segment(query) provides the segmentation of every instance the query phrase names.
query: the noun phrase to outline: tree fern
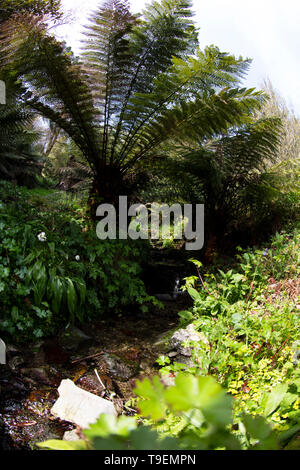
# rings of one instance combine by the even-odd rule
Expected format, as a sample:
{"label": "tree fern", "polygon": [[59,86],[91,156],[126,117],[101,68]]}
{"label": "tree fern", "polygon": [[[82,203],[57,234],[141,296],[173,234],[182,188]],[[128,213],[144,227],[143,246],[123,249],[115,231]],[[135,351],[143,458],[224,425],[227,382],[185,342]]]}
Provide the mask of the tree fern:
{"label": "tree fern", "polygon": [[203,139],[209,139],[232,126],[245,122],[248,113],[260,106],[260,95],[253,90],[239,89],[239,82],[248,68],[250,61],[224,54],[213,46],[200,51],[197,46],[197,31],[194,27],[190,0],[164,0],[152,2],[144,11],[142,16],[131,14],[126,0],[109,0],[92,15],[92,24],[86,29],[84,51],[80,58],[75,58],[69,49],[50,35],[45,24],[33,18],[20,18],[7,25],[4,36],[11,39],[3,43],[7,66],[16,83],[20,84],[20,97],[27,106],[49,119],[66,132],[81,150],[94,175],[93,192],[106,201],[115,202],[119,194],[129,194],[128,174],[132,175],[137,164],[152,155],[153,149],[172,138],[197,130]]}
{"label": "tree fern", "polygon": [[38,172],[40,173],[42,169],[42,159],[35,146],[38,136],[37,132],[32,129],[33,117],[25,111],[13,104],[0,105],[0,177],[6,179],[16,180],[21,184],[27,182],[32,183],[32,178]]}

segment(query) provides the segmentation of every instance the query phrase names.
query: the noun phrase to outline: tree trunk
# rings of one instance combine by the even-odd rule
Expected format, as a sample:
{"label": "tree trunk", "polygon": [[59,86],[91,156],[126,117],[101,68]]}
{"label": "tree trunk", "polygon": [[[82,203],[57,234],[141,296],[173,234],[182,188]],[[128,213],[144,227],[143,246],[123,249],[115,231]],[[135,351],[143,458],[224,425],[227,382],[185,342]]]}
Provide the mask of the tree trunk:
{"label": "tree trunk", "polygon": [[95,177],[89,196],[89,205],[90,211],[92,218],[95,218],[96,216],[97,207],[102,204],[110,204],[114,206],[118,211],[119,196],[129,196],[130,192],[130,185],[125,182],[123,175],[118,167],[106,166],[101,171],[97,177]]}

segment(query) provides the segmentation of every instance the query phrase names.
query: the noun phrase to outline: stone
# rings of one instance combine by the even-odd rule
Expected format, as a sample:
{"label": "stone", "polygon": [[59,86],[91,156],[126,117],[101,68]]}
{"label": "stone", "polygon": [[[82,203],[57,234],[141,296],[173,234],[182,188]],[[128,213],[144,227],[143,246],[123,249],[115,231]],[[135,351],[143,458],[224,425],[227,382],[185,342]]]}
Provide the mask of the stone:
{"label": "stone", "polygon": [[192,347],[183,346],[182,343],[187,341],[188,342],[203,342],[208,345],[208,341],[204,334],[196,331],[194,325],[190,324],[186,329],[180,329],[176,331],[173,335],[170,340],[170,345],[174,350],[178,351],[181,355],[190,357],[192,354]]}
{"label": "stone", "polygon": [[18,353],[21,351],[12,344],[7,344],[6,347],[6,352],[9,353]]}
{"label": "stone", "polygon": [[109,371],[109,375],[116,379],[126,381],[133,377],[138,373],[139,369],[139,365],[133,361],[128,360],[124,358],[121,358],[115,354],[111,354],[105,353],[103,357],[107,365]]}
{"label": "stone", "polygon": [[78,387],[69,379],[63,379],[58,389],[59,397],[55,403],[51,410],[52,415],[63,420],[74,423],[82,428],[86,428],[91,424],[95,423],[101,414],[109,414],[116,415],[117,413],[113,403],[112,402],[97,396]]}
{"label": "stone", "polygon": [[186,366],[188,368],[194,367],[195,365],[194,361],[192,360],[190,356],[187,356],[182,354],[178,354],[175,359],[176,363],[182,364]]}
{"label": "stone", "polygon": [[24,368],[20,369],[21,374],[29,378],[39,385],[43,384],[46,385],[52,385],[53,383],[50,376],[51,375],[49,366],[40,366],[42,367]]}
{"label": "stone", "polygon": [[77,433],[76,429],[74,429],[70,431],[66,431],[63,436],[63,440],[68,441],[73,441],[80,440],[80,439]]}
{"label": "stone", "polygon": [[20,366],[24,364],[24,358],[20,356],[15,356],[8,360],[8,364],[11,369],[15,370]]}
{"label": "stone", "polygon": [[6,364],[6,346],[3,340],[0,337],[0,364]]}

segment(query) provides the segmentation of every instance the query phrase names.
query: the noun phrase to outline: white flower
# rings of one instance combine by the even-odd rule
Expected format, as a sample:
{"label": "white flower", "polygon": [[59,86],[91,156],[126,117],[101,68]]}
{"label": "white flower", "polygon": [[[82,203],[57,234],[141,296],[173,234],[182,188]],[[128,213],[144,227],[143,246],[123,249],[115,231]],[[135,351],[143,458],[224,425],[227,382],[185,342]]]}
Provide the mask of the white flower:
{"label": "white flower", "polygon": [[75,258],[76,261],[80,261],[80,256],[78,255],[76,255]]}
{"label": "white flower", "polygon": [[42,233],[39,233],[37,237],[39,241],[44,242],[48,239],[47,238],[45,232],[40,232]]}

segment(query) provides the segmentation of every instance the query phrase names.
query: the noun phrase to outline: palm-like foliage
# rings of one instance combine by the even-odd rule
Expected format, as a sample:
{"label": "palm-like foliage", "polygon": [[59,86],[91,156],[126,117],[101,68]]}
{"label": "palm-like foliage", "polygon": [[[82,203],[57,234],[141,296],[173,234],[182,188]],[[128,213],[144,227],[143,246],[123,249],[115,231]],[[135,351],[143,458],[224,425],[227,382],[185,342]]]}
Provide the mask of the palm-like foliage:
{"label": "palm-like foliage", "polygon": [[36,150],[34,145],[37,140],[38,135],[32,128],[33,117],[25,111],[15,105],[0,105],[0,178],[16,180],[21,184],[31,179],[37,172],[41,172],[42,166],[41,157]]}
{"label": "palm-like foliage", "polygon": [[31,13],[39,16],[48,14],[55,18],[59,18],[61,15],[59,10],[60,8],[60,0],[1,0],[0,9],[0,24],[18,13],[23,12]]}
{"label": "palm-like foliage", "polygon": [[221,239],[226,235],[231,235],[237,230],[248,230],[262,220],[268,220],[270,204],[276,193],[276,180],[268,170],[270,162],[276,162],[281,132],[281,121],[277,118],[268,118],[254,121],[237,129],[231,129],[225,134],[204,143],[201,134],[198,145],[195,139],[190,141],[187,147],[176,146],[167,162],[163,162],[164,170],[175,183],[181,185],[181,197],[190,202],[205,204],[205,223],[207,236]]}
{"label": "palm-like foliage", "polygon": [[217,48],[211,47],[202,52],[197,47],[197,32],[193,24],[190,0],[162,0],[147,7],[141,18],[130,13],[127,0],[108,0],[93,16],[93,24],[87,28],[84,54],[77,60],[66,47],[48,34],[46,26],[35,19],[24,18],[8,26],[5,36],[11,39],[5,46],[6,57],[21,87],[22,99],[28,106],[54,122],[69,135],[80,149],[93,172],[94,186],[93,191],[106,201],[115,202],[118,194],[127,194],[131,191],[127,176],[134,172],[137,164],[151,153],[156,147],[169,139],[196,128],[201,131],[201,139],[207,139],[245,121],[245,116],[259,105],[259,93],[239,88],[239,81],[249,66],[249,62],[220,52]]}

